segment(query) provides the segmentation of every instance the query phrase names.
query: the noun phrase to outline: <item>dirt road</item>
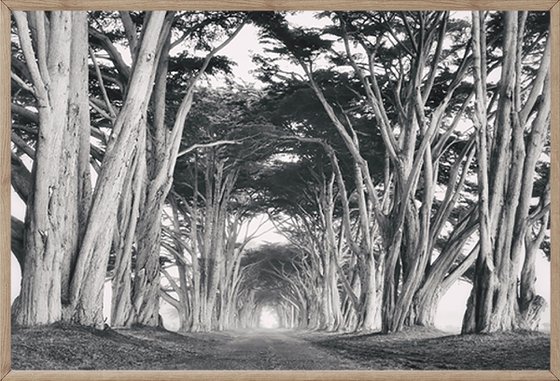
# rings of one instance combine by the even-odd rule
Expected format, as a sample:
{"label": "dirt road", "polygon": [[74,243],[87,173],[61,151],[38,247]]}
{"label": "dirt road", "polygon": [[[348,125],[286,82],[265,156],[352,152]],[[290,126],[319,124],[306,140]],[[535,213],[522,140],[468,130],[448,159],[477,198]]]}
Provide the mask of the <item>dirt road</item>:
{"label": "dirt road", "polygon": [[290,331],[276,330],[258,330],[254,331],[231,332],[232,341],[220,348],[216,348],[215,357],[220,366],[226,369],[266,369],[270,370],[295,369],[322,369],[326,370],[345,369],[358,369],[362,367],[350,360],[322,349]]}

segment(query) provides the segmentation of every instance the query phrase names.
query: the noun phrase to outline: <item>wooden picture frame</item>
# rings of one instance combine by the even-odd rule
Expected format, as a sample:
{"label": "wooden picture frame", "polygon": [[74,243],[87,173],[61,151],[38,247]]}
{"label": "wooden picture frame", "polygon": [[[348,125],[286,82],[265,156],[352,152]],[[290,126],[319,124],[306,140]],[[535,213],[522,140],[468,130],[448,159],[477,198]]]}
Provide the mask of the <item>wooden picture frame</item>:
{"label": "wooden picture frame", "polygon": [[[80,1],[58,0],[0,0],[0,208],[0,379],[8,381],[25,380],[45,381],[50,380],[269,380],[418,380],[504,380],[560,380],[560,0],[392,0],[218,0],[166,0],[162,1],[138,0],[98,0]],[[10,15],[12,10],[90,10],[94,9],[129,10],[321,10],[495,10],[531,10],[550,11],[552,44],[551,69],[552,76],[551,159],[552,182],[551,233],[551,335],[550,369],[541,371],[19,371],[11,369],[10,276],[10,135],[11,129],[10,98]]]}

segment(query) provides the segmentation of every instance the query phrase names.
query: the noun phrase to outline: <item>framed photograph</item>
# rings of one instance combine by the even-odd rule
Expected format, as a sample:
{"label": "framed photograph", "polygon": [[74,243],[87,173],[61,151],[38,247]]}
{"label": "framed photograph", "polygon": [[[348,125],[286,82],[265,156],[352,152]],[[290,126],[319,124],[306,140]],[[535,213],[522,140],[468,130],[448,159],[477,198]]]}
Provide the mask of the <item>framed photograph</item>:
{"label": "framed photograph", "polygon": [[7,380],[504,380],[560,380],[560,134],[560,0],[519,1],[401,0],[155,1],[112,1],[0,0],[0,380]]}

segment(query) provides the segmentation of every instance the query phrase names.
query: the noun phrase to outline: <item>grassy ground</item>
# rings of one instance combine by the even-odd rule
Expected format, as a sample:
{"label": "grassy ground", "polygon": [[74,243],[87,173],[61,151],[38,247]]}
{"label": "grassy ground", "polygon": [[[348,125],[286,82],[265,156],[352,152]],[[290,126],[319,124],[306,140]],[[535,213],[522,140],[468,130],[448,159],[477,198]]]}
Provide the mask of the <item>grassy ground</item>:
{"label": "grassy ground", "polygon": [[334,351],[361,364],[364,368],[375,369],[477,369],[481,370],[522,369],[550,369],[550,337],[548,333],[536,332],[522,332],[479,335],[447,335],[441,331],[430,329],[416,328],[392,335],[371,334],[367,335],[316,333],[307,337],[314,344]]}
{"label": "grassy ground", "polygon": [[12,345],[13,369],[549,369],[549,338],[547,334],[526,332],[492,335],[445,336],[441,331],[416,329],[393,335],[379,335],[337,334],[318,332],[268,331],[200,333],[181,335],[159,329],[137,328],[129,330],[110,330],[101,331],[80,327],[58,324],[53,326],[24,329],[13,327]]}
{"label": "grassy ground", "polygon": [[[203,361],[213,353],[215,347],[222,345],[230,339],[222,333],[180,335],[159,329],[139,328],[120,332],[115,330],[98,330],[82,327],[56,324],[48,327],[20,329],[13,327],[12,342],[12,369],[80,369],[84,370],[93,369],[191,369],[185,359]],[[209,370],[212,364],[208,364]]]}

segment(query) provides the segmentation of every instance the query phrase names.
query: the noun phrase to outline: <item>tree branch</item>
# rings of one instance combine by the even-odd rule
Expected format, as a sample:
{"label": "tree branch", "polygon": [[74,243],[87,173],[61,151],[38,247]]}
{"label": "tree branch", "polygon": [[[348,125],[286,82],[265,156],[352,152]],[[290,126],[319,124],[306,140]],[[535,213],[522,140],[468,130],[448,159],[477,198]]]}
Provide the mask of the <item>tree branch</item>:
{"label": "tree branch", "polygon": [[15,11],[12,13],[16,22],[18,31],[18,35],[27,66],[30,73],[37,97],[42,106],[46,106],[46,102],[48,101],[44,82],[39,69],[33,48],[32,42],[30,36],[28,21],[26,13],[21,11]]}
{"label": "tree branch", "polygon": [[90,46],[89,50],[90,56],[94,65],[95,70],[99,84],[99,87],[102,93],[103,98],[106,104],[110,114],[110,120],[114,121],[116,118],[116,114],[107,94],[106,88],[104,84],[103,78],[94,52]]}
{"label": "tree branch", "polygon": [[238,141],[226,140],[221,140],[216,142],[195,144],[177,154],[177,157],[180,157],[198,149],[215,147],[225,145],[235,145],[242,144],[242,143]]}

